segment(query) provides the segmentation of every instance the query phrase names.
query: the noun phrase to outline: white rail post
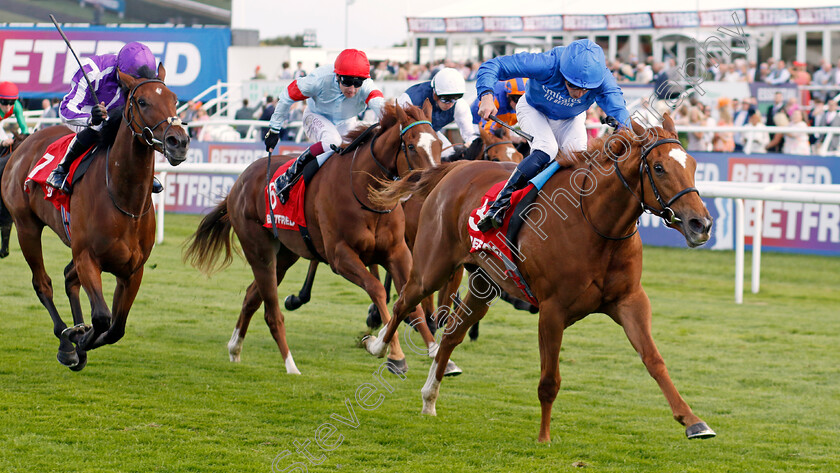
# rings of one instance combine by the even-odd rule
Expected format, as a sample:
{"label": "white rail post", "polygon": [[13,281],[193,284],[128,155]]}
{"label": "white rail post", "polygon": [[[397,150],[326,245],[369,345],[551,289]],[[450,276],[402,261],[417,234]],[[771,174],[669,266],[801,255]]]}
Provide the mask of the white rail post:
{"label": "white rail post", "polygon": [[[161,193],[157,195],[159,197],[157,217],[157,243],[159,244],[163,242],[164,238],[164,226],[165,204],[165,193]],[[165,171],[160,174],[160,181],[165,184],[167,174]]]}
{"label": "white rail post", "polygon": [[744,239],[745,241],[744,231],[745,211],[743,199],[735,199],[735,240],[735,304],[743,304],[744,265]]}
{"label": "white rail post", "polygon": [[755,219],[755,225],[753,238],[752,257],[752,267],[751,292],[755,294],[759,293],[760,279],[760,271],[763,227],[763,201],[755,201],[755,210],[756,214]]}

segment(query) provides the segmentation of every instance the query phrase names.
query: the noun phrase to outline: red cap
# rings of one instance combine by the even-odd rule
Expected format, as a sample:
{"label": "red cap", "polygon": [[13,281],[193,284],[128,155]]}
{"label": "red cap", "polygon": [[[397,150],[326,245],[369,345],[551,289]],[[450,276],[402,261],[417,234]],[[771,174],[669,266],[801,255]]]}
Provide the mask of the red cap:
{"label": "red cap", "polygon": [[17,86],[11,82],[5,81],[0,83],[0,99],[12,99],[10,100],[18,99],[19,91]]}
{"label": "red cap", "polygon": [[335,74],[345,76],[361,77],[366,78],[370,78],[370,65],[365,53],[359,50],[353,49],[344,49],[338,56],[335,62],[334,69]]}

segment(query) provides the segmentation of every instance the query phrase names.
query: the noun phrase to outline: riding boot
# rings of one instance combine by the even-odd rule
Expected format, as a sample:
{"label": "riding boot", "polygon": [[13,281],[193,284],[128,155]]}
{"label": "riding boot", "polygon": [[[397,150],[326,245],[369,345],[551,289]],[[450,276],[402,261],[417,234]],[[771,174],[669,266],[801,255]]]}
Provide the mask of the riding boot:
{"label": "riding boot", "polygon": [[157,178],[158,177],[153,177],[152,192],[152,193],[157,194],[163,192],[164,189],[162,184],[161,183]]}
{"label": "riding boot", "polygon": [[309,162],[315,159],[315,157],[308,148],[303,154],[299,156],[291,166],[286,170],[284,174],[278,177],[275,181],[275,187],[277,190],[277,194],[281,204],[285,204],[288,199],[289,193],[293,185],[302,174],[305,167]]}
{"label": "riding boot", "polygon": [[482,232],[486,232],[492,228],[498,228],[502,226],[506,211],[510,205],[511,196],[514,191],[523,188],[529,180],[523,173],[515,169],[496,198],[491,204],[483,218],[477,224],[478,229]]}
{"label": "riding boot", "polygon": [[46,180],[46,184],[67,194],[71,194],[71,183],[66,181],[67,174],[73,162],[83,153],[94,144],[99,135],[98,131],[91,128],[86,128],[78,133],[71,142],[64,156],[57,166],[51,173]]}

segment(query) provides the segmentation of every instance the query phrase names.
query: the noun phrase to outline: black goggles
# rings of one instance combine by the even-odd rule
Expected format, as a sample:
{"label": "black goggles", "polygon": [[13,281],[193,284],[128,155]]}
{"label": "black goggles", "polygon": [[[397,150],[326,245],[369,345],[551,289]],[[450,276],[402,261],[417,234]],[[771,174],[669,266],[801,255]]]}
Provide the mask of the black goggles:
{"label": "black goggles", "polygon": [[455,95],[451,95],[439,96],[440,101],[447,104],[454,103],[459,99],[463,97],[463,95],[461,94],[457,94]]}
{"label": "black goggles", "polygon": [[0,99],[0,105],[10,106],[15,104],[15,99]]}
{"label": "black goggles", "polygon": [[575,86],[575,85],[571,83],[567,80],[566,83],[569,89],[571,90],[582,91],[586,91],[590,89]]}
{"label": "black goggles", "polygon": [[362,77],[346,76],[339,76],[339,82],[343,85],[347,87],[351,87],[360,88],[363,84],[366,79]]}

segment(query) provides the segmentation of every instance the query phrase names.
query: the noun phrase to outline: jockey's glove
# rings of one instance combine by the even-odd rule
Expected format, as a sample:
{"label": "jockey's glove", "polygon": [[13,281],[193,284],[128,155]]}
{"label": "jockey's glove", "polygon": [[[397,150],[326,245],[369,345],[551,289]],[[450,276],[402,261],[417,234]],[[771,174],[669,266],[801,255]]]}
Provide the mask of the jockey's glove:
{"label": "jockey's glove", "polygon": [[277,130],[269,129],[264,138],[264,140],[266,147],[266,151],[271,152],[276,146],[279,140],[281,130]]}
{"label": "jockey's glove", "polygon": [[91,111],[90,124],[93,126],[97,126],[107,119],[108,115],[107,110],[104,105],[100,103],[92,107]]}
{"label": "jockey's glove", "polygon": [[601,123],[609,126],[615,129],[617,129],[623,125],[615,118],[611,116],[601,117]]}

